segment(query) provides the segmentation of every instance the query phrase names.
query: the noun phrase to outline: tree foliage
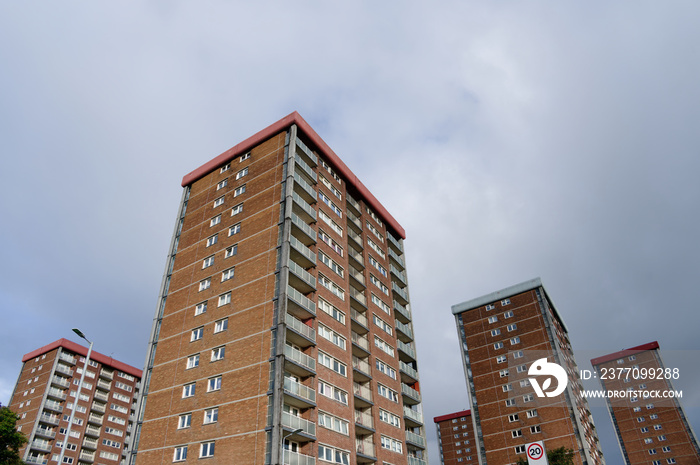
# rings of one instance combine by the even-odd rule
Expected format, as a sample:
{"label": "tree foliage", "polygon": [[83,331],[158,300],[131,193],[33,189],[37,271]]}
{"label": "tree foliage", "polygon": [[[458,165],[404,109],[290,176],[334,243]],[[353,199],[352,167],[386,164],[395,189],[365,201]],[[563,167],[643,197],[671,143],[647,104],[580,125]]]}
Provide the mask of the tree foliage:
{"label": "tree foliage", "polygon": [[[547,457],[549,465],[574,465],[574,452],[572,449],[568,449],[564,447],[559,448],[547,451]],[[519,457],[515,465],[528,465],[527,458]]]}
{"label": "tree foliage", "polygon": [[16,423],[19,417],[7,407],[0,407],[0,465],[19,465],[23,463],[20,458],[19,453],[19,449],[28,441],[22,432],[16,431]]}

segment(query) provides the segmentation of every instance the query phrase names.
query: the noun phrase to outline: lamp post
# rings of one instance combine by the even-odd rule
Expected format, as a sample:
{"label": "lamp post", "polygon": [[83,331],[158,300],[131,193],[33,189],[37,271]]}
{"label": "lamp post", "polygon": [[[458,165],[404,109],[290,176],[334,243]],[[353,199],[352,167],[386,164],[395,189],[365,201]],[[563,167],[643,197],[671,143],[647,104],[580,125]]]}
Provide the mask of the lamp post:
{"label": "lamp post", "polygon": [[62,464],[64,457],[74,418],[77,404],[80,397],[81,389],[87,369],[89,365],[90,357],[93,345],[93,342],[89,341],[83,333],[78,328],[73,328],[72,331],[87,342],[89,343],[89,346],[83,369],[76,393],[76,397],[72,407],[68,425],[58,460],[58,464]]}
{"label": "lamp post", "polygon": [[287,434],[282,436],[282,440],[281,444],[282,448],[282,458],[281,465],[285,465],[285,458],[286,450],[284,446],[285,444],[285,439],[290,436],[298,433],[304,430],[302,429],[304,428],[299,428]]}

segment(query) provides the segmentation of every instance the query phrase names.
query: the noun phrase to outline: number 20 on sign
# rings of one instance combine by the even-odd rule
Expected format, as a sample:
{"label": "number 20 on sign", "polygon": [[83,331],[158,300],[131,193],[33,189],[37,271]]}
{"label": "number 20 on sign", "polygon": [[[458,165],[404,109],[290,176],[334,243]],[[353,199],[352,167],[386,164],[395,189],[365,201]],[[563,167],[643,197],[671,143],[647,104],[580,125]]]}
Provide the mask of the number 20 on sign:
{"label": "number 20 on sign", "polygon": [[548,465],[545,451],[543,441],[537,441],[526,445],[526,451],[528,459],[528,465]]}

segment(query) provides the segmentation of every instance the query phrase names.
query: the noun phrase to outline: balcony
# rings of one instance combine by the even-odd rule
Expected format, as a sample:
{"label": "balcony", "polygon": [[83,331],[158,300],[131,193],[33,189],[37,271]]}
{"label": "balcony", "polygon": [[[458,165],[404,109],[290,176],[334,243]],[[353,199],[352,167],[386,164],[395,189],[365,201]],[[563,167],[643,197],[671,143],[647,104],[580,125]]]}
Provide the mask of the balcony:
{"label": "balcony", "polygon": [[35,432],[35,436],[43,438],[54,439],[56,435],[56,433],[54,429],[42,427],[38,427]]}
{"label": "balcony", "polygon": [[100,378],[97,382],[97,388],[100,389],[107,391],[109,391],[111,388],[111,382],[108,382],[101,379]]}
{"label": "balcony", "polygon": [[411,431],[405,431],[406,436],[406,440],[407,444],[413,445],[419,448],[424,449],[426,448],[426,441],[424,437]]}
{"label": "balcony", "polygon": [[282,425],[287,429],[293,431],[301,428],[302,432],[288,436],[290,441],[306,441],[315,439],[315,431],[316,426],[315,423],[293,415],[287,412],[282,412]]}
{"label": "balcony", "polygon": [[101,428],[90,425],[88,425],[85,431],[85,435],[88,436],[95,437],[99,437]]}
{"label": "balcony", "polygon": [[402,245],[399,241],[399,240],[395,239],[391,233],[388,233],[387,236],[388,242],[391,247],[398,253],[396,254],[403,254],[404,250]]}
{"label": "balcony", "polygon": [[79,455],[79,459],[80,461],[84,461],[90,463],[94,462],[95,456],[95,452],[89,452],[85,450],[81,450],[80,454]]}
{"label": "balcony", "polygon": [[373,405],[372,398],[372,392],[370,388],[357,382],[353,382],[353,393],[355,397],[355,406],[364,408],[369,407]]}
{"label": "balcony", "polygon": [[407,363],[412,361],[415,362],[416,360],[416,355],[415,350],[412,343],[408,344],[402,342],[398,339],[397,344],[399,351],[399,359]]}
{"label": "balcony", "polygon": [[399,267],[400,270],[405,270],[405,263],[402,257],[401,257],[395,252],[390,248],[389,247],[388,252],[391,260],[393,260],[395,264]]}
{"label": "balcony", "polygon": [[407,305],[409,301],[407,292],[403,289],[398,286],[393,280],[392,282],[392,288],[393,294],[397,301],[403,305]]}
{"label": "balcony", "polygon": [[34,440],[33,440],[30,447],[32,450],[36,450],[42,452],[49,453],[52,449],[52,443],[48,441],[44,440],[36,439]]}
{"label": "balcony", "polygon": [[413,405],[421,403],[421,394],[416,390],[403,383],[401,385],[401,392],[403,396],[404,405]]}
{"label": "balcony", "polygon": [[97,402],[93,402],[92,407],[91,405],[91,410],[97,412],[104,414],[106,410],[106,404],[102,404]]}
{"label": "balcony", "polygon": [[422,413],[412,409],[404,405],[404,417],[406,421],[407,426],[414,427],[418,427],[423,425],[423,417]]}
{"label": "balcony", "polygon": [[411,314],[408,308],[402,305],[394,299],[393,305],[395,312],[394,314],[396,319],[406,324],[410,322],[412,318],[411,319]]}
{"label": "balcony", "polygon": [[301,219],[307,223],[311,223],[316,222],[317,218],[317,214],[314,208],[302,198],[296,192],[292,192],[292,198],[293,202],[292,209],[293,212],[298,214]]}
{"label": "balcony", "polygon": [[365,334],[369,331],[369,327],[368,320],[365,313],[358,311],[351,307],[351,317],[352,329],[359,334]]}
{"label": "balcony", "polygon": [[56,385],[65,388],[69,388],[70,386],[70,382],[64,378],[62,378],[58,376],[53,376],[51,380],[51,384]]}
{"label": "balcony", "polygon": [[288,329],[287,340],[301,347],[307,347],[315,344],[316,340],[316,334],[313,328],[307,325],[290,314],[288,312],[285,317],[285,321]]}
{"label": "balcony", "polygon": [[408,456],[408,465],[427,465],[428,462],[420,458],[411,456]]}
{"label": "balcony", "polygon": [[306,268],[311,267],[316,265],[316,254],[307,247],[300,241],[294,236],[290,236],[290,258],[302,266]]}
{"label": "balcony", "polygon": [[376,457],[375,446],[371,438],[373,436],[369,436],[369,439],[356,438],[357,463],[371,463],[376,462]]}
{"label": "balcony", "polygon": [[359,285],[358,287],[365,288],[366,288],[366,284],[365,279],[362,273],[351,266],[349,269],[349,273],[350,277],[355,281],[351,281],[351,283]]}
{"label": "balcony", "polygon": [[402,381],[406,383],[410,384],[414,383],[418,381],[418,372],[412,367],[406,363],[399,361],[399,369],[401,376]]}
{"label": "balcony", "polygon": [[287,310],[298,318],[303,320],[316,316],[316,304],[290,285],[288,285],[287,294],[289,305]]}
{"label": "balcony", "polygon": [[66,392],[63,390],[54,388],[50,388],[47,393],[47,396],[54,399],[65,400],[67,396]]}
{"label": "balcony", "polygon": [[352,227],[357,233],[361,233],[362,231],[362,224],[359,218],[354,214],[350,211],[348,210],[347,209],[346,214],[348,221],[348,226]]}
{"label": "balcony", "polygon": [[364,247],[361,236],[351,229],[348,229],[348,237],[353,240],[359,249],[362,250]]}
{"label": "balcony", "polygon": [[88,423],[96,424],[97,425],[101,426],[103,422],[103,415],[99,415],[92,413],[91,412],[88,418]]}
{"label": "balcony", "polygon": [[405,273],[401,271],[396,267],[392,264],[390,264],[390,271],[392,275],[393,276],[398,279],[403,286],[400,287],[405,287],[407,284],[407,279]]}
{"label": "balcony", "polygon": [[318,163],[316,155],[298,138],[295,140],[296,146],[299,150],[295,151],[295,155],[299,155],[303,156],[305,160],[313,166],[317,166]]}
{"label": "balcony", "polygon": [[287,450],[284,450],[284,465],[315,465],[315,458],[310,456]]}
{"label": "balcony", "polygon": [[354,248],[348,248],[348,256],[352,259],[358,264],[360,268],[364,269],[364,260],[361,254],[353,249]]}
{"label": "balcony", "polygon": [[295,192],[308,202],[312,203],[316,202],[317,194],[315,190],[312,185],[303,179],[296,171],[293,175]]}
{"label": "balcony", "polygon": [[59,363],[55,368],[55,372],[56,372],[69,377],[73,375],[73,370],[72,370],[68,367]]}
{"label": "balcony", "polygon": [[365,336],[361,336],[353,331],[351,331],[352,349],[353,355],[360,357],[367,357],[370,353],[370,347],[368,338]]}
{"label": "balcony", "polygon": [[350,285],[349,291],[351,298],[351,305],[358,310],[363,311],[367,309],[366,302],[366,298],[363,292],[358,290],[351,286]]}
{"label": "balcony", "polygon": [[316,278],[307,271],[302,266],[291,260],[289,260],[288,265],[290,273],[289,276],[289,283],[298,289],[303,293],[308,293],[316,290]]}
{"label": "balcony", "polygon": [[45,409],[60,413],[63,411],[63,405],[60,403],[55,401],[49,400],[47,400],[44,405]]}
{"label": "balcony", "polygon": [[368,413],[359,410],[355,410],[355,416],[356,434],[369,434],[374,433],[374,426],[373,417]]}
{"label": "balcony", "polygon": [[295,172],[303,173],[311,183],[316,184],[317,182],[317,175],[309,165],[300,157],[291,157],[294,161],[295,167]]}
{"label": "balcony", "polygon": [[30,455],[26,460],[27,465],[28,464],[37,465],[45,465],[48,463],[48,459],[43,456],[34,456]]}
{"label": "balcony", "polygon": [[301,408],[307,408],[316,406],[316,394],[315,390],[309,387],[285,377],[284,382],[284,390],[286,395],[285,400],[286,404]]}
{"label": "balcony", "polygon": [[316,360],[313,358],[303,353],[297,349],[287,345],[285,345],[284,353],[285,355],[285,368],[291,373],[297,374],[302,377],[310,376],[315,374],[315,370]]}
{"label": "balcony", "polygon": [[368,357],[364,359],[353,355],[352,362],[354,373],[353,379],[360,382],[365,382],[371,380],[371,367],[368,361]]}
{"label": "balcony", "polygon": [[60,420],[59,416],[45,413],[42,413],[39,419],[40,422],[45,423],[52,425],[58,425]]}
{"label": "balcony", "polygon": [[404,324],[397,320],[396,323],[397,337],[402,341],[408,343],[414,340],[413,331],[410,324]]}
{"label": "balcony", "polygon": [[111,381],[112,379],[113,381],[114,374],[114,370],[106,370],[103,368],[101,368],[99,376],[102,378],[104,378]]}
{"label": "balcony", "polygon": [[98,445],[97,439],[85,438],[83,442],[83,448],[94,450],[96,450]]}
{"label": "balcony", "polygon": [[60,360],[71,365],[75,365],[77,361],[76,357],[71,355],[64,352],[62,352],[59,357]]}
{"label": "balcony", "polygon": [[307,246],[317,243],[317,235],[316,231],[311,228],[300,216],[293,212],[291,214],[292,229],[292,233],[301,233],[296,236],[301,242]]}
{"label": "balcony", "polygon": [[356,216],[361,214],[361,208],[359,203],[352,197],[346,193],[346,200],[349,206],[351,206],[355,211]]}
{"label": "balcony", "polygon": [[99,391],[95,391],[94,398],[102,401],[106,402],[109,400],[109,396],[103,392]]}

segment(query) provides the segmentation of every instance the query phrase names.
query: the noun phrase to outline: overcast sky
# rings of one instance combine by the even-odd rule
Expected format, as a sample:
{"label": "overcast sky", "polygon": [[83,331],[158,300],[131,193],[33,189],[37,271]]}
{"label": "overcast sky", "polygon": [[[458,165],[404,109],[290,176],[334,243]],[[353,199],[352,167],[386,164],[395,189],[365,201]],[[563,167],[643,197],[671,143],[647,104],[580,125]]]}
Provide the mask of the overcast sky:
{"label": "overcast sky", "polygon": [[[0,199],[0,305],[1,311],[0,402],[8,402],[25,353],[62,337],[73,338],[70,328],[80,327],[100,351],[141,369],[181,192],[181,176],[296,109],[407,230],[406,253],[431,463],[440,463],[432,418],[469,407],[451,305],[539,276],[567,324],[579,366],[588,368],[590,358],[658,339],[668,365],[680,359],[683,403],[696,429],[700,428],[699,314],[698,310],[700,165],[700,3],[693,1],[519,1],[373,2],[69,1],[55,2],[0,0],[0,152],[4,194]],[[623,463],[606,411],[599,408],[593,410],[607,463]]]}

